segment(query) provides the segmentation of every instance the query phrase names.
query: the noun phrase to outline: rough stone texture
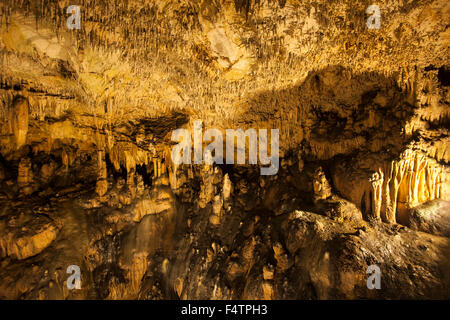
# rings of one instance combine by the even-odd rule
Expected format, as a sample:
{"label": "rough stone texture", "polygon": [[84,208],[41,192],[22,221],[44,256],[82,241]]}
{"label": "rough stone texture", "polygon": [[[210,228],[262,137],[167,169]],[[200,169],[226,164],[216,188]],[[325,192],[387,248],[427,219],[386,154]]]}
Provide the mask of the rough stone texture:
{"label": "rough stone texture", "polygon": [[409,227],[414,230],[418,230],[433,234],[450,237],[450,202],[448,201],[438,199],[430,202],[428,202],[411,209],[412,212],[409,215]]}
{"label": "rough stone texture", "polygon": [[[450,251],[448,203],[450,199],[450,90],[449,32],[450,4],[447,0],[380,0],[381,29],[369,30],[366,25],[368,1],[185,0],[115,1],[81,0],[82,28],[70,32],[66,26],[68,1],[42,0],[3,0],[0,9],[0,299],[353,299],[450,298]],[[193,133],[194,121],[202,120],[203,132],[214,127],[224,134],[226,129],[280,129],[280,167],[276,176],[261,176],[259,165],[191,164],[176,165],[171,161],[172,132],[182,127]],[[82,290],[68,290],[66,267],[79,264],[83,275]],[[382,269],[382,290],[367,290],[367,267],[374,263]]]}
{"label": "rough stone texture", "polygon": [[52,243],[55,239],[61,226],[46,218],[41,216],[33,217],[34,216],[28,217],[22,213],[19,215],[15,215],[9,216],[7,220],[3,218],[0,224],[1,235],[0,242],[1,257],[12,257],[21,260],[38,254]]}

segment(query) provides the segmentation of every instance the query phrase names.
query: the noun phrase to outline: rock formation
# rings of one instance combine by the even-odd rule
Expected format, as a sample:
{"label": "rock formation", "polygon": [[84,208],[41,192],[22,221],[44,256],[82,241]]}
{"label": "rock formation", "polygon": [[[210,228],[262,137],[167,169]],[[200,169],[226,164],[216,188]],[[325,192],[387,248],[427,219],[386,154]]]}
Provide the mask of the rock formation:
{"label": "rock formation", "polygon": [[[380,0],[381,17],[380,28],[369,27],[366,1],[222,0],[80,1],[80,28],[68,29],[67,1],[45,0],[3,0],[0,4],[0,299],[353,299],[450,298],[450,135],[449,2],[445,0],[396,1]],[[245,164],[211,161],[195,162],[199,149],[203,159],[214,159],[222,150],[205,148],[217,140],[204,140],[208,130],[224,135],[227,129],[279,130],[279,169],[275,175],[261,175],[262,163],[250,163],[251,136],[246,145]],[[192,163],[178,163],[171,157],[175,143],[172,133],[184,128],[194,143],[182,153],[193,157]],[[366,288],[367,266],[378,265],[383,273],[381,291]],[[81,289],[68,289],[66,268],[79,265],[82,276]],[[201,121],[203,138],[197,139],[196,121]]]}

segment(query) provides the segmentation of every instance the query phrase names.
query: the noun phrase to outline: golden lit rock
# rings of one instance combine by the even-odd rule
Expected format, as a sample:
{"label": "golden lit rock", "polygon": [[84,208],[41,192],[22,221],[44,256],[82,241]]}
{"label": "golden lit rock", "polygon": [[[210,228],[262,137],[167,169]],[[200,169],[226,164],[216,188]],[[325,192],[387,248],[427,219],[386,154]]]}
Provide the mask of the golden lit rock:
{"label": "golden lit rock", "polygon": [[[0,299],[437,299],[449,299],[450,108],[449,1],[377,1],[381,14],[379,24],[369,24],[368,3],[351,1],[245,0],[182,0],[116,1],[82,1],[79,28],[67,24],[69,1],[41,0],[28,1],[4,0],[0,2]],[[382,290],[369,290],[366,282],[370,265],[382,269]],[[81,289],[70,288],[68,266],[79,267],[82,281]],[[240,133],[244,134],[230,142],[226,132]],[[173,149],[179,148],[181,161],[173,158]],[[261,174],[272,164],[276,174]]]}

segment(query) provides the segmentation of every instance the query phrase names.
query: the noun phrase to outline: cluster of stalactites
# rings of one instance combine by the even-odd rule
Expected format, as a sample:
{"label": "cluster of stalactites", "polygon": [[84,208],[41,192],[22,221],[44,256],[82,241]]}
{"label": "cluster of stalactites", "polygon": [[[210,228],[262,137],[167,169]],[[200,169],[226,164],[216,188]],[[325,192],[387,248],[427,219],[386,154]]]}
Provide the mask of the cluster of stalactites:
{"label": "cluster of stalactites", "polygon": [[422,153],[406,150],[398,161],[393,161],[385,173],[381,168],[373,174],[370,180],[372,188],[372,198],[370,202],[373,216],[377,219],[382,219],[386,222],[408,224],[408,209],[412,208],[422,203],[442,197],[444,185],[442,166],[438,165],[436,161],[425,156]]}
{"label": "cluster of stalactites", "polygon": [[0,22],[8,28],[14,14],[33,16],[36,22],[36,29],[44,26],[53,28],[58,35],[68,31],[66,23],[70,15],[66,11],[69,6],[78,4],[81,8],[81,15],[82,27],[73,31],[77,44],[88,44],[94,47],[103,46],[110,48],[115,47],[123,49],[131,61],[148,56],[150,52],[158,52],[160,47],[175,49],[181,52],[185,46],[182,37],[177,37],[173,35],[185,34],[189,30],[198,26],[196,6],[189,3],[181,4],[177,11],[179,14],[175,17],[166,17],[167,9],[163,4],[156,1],[135,2],[129,1],[115,1],[112,11],[110,1],[84,0],[73,3],[61,0],[3,0],[0,4]]}
{"label": "cluster of stalactites", "polygon": [[125,145],[120,143],[112,146],[108,146],[105,150],[98,150],[98,170],[97,193],[101,196],[105,194],[107,190],[107,182],[108,168],[106,162],[106,156],[107,154],[112,165],[111,170],[118,172],[125,169],[127,174],[127,181],[133,181],[138,166],[145,166],[148,175],[150,173],[153,180],[162,176],[169,176],[172,169],[170,160],[163,151],[159,155],[153,152],[141,149],[133,144],[129,143]]}

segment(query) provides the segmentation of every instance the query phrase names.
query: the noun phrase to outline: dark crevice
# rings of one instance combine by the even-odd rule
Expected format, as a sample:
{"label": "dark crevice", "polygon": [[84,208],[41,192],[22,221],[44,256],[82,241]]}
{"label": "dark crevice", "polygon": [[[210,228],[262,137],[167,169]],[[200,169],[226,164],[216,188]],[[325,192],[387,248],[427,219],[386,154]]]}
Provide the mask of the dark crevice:
{"label": "dark crevice", "polygon": [[153,167],[151,162],[150,164],[146,165],[145,164],[136,166],[136,173],[142,176],[145,188],[146,187],[151,187],[152,185]]}
{"label": "dark crevice", "polygon": [[450,86],[450,69],[446,66],[444,66],[438,69],[438,79],[441,85],[444,86]]}

